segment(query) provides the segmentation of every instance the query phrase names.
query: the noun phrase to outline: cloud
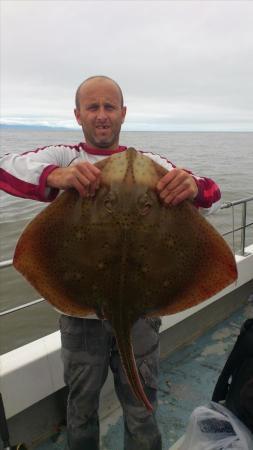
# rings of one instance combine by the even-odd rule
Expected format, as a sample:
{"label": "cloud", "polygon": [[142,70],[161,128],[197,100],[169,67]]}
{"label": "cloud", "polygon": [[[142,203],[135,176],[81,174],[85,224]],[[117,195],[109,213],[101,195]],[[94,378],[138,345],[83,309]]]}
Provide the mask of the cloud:
{"label": "cloud", "polygon": [[253,76],[253,3],[245,1],[214,1],[210,2],[194,1],[95,1],[20,1],[2,1],[2,41],[1,56],[2,118],[33,115],[52,121],[59,120],[73,123],[73,105],[75,90],[83,79],[93,74],[106,74],[117,80],[123,89],[128,107],[128,119],[130,126],[141,124],[162,126],[199,124],[200,127],[221,126],[252,128],[253,102],[252,80]]}

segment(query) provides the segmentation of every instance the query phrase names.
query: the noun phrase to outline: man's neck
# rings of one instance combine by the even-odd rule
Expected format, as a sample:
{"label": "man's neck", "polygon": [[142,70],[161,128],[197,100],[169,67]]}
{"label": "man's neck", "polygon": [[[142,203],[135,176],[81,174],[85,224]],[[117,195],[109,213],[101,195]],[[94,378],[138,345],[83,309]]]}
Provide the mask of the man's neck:
{"label": "man's neck", "polygon": [[90,154],[99,155],[105,155],[103,156],[109,155],[107,156],[117,153],[119,153],[126,150],[128,148],[125,146],[119,146],[115,149],[102,148],[98,148],[92,147],[85,143],[82,143],[82,146],[85,151]]}

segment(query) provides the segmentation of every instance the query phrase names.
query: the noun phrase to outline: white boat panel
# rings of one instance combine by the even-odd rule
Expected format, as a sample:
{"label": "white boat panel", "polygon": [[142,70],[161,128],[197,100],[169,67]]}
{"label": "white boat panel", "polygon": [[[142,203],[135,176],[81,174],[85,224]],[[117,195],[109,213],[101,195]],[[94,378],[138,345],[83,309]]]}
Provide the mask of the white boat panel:
{"label": "white boat panel", "polygon": [[4,402],[7,418],[11,417],[54,392],[64,386],[62,364],[60,358],[60,338],[59,331],[49,335],[14,350],[5,354],[0,356],[0,387]]}

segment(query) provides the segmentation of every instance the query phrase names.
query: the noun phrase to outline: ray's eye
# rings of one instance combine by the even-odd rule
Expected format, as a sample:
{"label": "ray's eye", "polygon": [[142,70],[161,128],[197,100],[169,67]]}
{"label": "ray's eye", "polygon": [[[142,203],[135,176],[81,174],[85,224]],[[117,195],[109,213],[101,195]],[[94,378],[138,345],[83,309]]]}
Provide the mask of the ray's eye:
{"label": "ray's eye", "polygon": [[138,208],[139,212],[141,215],[145,215],[148,214],[152,207],[153,203],[150,197],[146,194],[145,195],[139,198],[138,201]]}
{"label": "ray's eye", "polygon": [[104,202],[104,206],[107,212],[108,211],[110,213],[112,212],[114,207],[117,202],[117,198],[115,194],[111,193],[109,193],[105,199]]}

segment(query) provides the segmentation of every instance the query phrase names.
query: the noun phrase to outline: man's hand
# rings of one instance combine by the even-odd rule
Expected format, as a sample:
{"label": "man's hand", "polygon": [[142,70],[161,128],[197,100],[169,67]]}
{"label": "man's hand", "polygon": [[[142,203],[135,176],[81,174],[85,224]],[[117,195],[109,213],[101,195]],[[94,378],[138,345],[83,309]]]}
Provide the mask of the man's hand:
{"label": "man's hand", "polygon": [[47,180],[47,186],[60,189],[75,188],[79,193],[83,197],[87,197],[94,196],[97,189],[98,189],[100,182],[100,175],[101,171],[92,164],[88,162],[81,162],[65,168],[58,168],[54,170],[48,175]]}
{"label": "man's hand", "polygon": [[169,172],[163,177],[159,181],[157,185],[157,189],[161,199],[167,205],[172,205],[174,206],[182,202],[183,200],[188,199],[193,200],[197,196],[198,192],[198,188],[194,177],[183,169],[175,168]]}

